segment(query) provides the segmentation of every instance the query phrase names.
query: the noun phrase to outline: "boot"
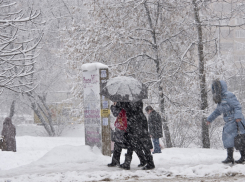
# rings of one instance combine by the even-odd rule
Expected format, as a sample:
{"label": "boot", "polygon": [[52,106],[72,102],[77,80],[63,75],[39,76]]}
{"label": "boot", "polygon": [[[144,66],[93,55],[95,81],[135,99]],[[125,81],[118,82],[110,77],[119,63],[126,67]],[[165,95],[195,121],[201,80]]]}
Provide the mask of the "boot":
{"label": "boot", "polygon": [[155,168],[154,161],[153,162],[153,157],[154,156],[151,155],[147,156],[147,165],[146,166],[141,169],[143,170],[150,170]]}
{"label": "boot", "polygon": [[[107,165],[109,167],[114,167],[119,166],[120,162],[119,164],[119,160],[117,160],[114,158],[112,158],[112,162]],[[113,156],[114,156],[114,155],[113,154]]]}
{"label": "boot", "polygon": [[138,155],[139,161],[140,159],[140,165],[139,163],[138,167],[143,167],[147,164],[146,161],[145,157],[140,155]]}
{"label": "boot", "polygon": [[139,163],[138,167],[144,167],[146,164],[146,159],[145,155],[142,150],[137,150],[135,151],[140,161],[140,165]]}
{"label": "boot", "polygon": [[115,147],[113,153],[112,162],[107,165],[109,167],[113,167],[121,165],[120,164],[120,160],[121,150],[123,150],[115,145]]}
{"label": "boot", "polygon": [[227,148],[227,158],[223,161],[221,162],[225,164],[231,163],[234,164],[233,151],[235,150],[232,148]]}
{"label": "boot", "polygon": [[139,162],[141,163],[137,166],[140,167],[144,167],[146,164],[146,162]]}
{"label": "boot", "polygon": [[235,161],[236,162],[234,163],[241,164],[245,161],[245,150],[240,150],[241,158],[239,160]]}
{"label": "boot", "polygon": [[119,166],[121,168],[126,170],[130,170],[130,165],[132,160],[132,156],[127,154],[125,156],[125,162]]}

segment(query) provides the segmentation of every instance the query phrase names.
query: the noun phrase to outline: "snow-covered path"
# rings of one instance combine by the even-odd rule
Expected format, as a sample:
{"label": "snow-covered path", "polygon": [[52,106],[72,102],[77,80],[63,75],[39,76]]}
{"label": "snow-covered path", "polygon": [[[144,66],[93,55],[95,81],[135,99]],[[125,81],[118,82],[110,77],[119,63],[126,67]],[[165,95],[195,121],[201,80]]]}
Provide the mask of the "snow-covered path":
{"label": "snow-covered path", "polygon": [[[204,179],[209,182],[213,179],[220,181],[227,181],[236,179],[236,181],[245,181],[245,165],[237,165],[231,166],[222,164],[219,162],[226,157],[226,150],[191,148],[184,149],[180,148],[163,149],[161,154],[154,154],[154,158],[156,169],[149,171],[143,171],[137,167],[139,161],[136,155],[134,154],[130,172],[116,167],[110,169],[105,165],[110,162],[112,158],[100,154],[99,148],[91,148],[84,145],[84,137],[59,137],[55,138],[28,136],[19,136],[17,139],[17,153],[0,151],[0,182],[4,182],[8,180],[13,182],[17,181],[26,182],[49,182],[91,181],[113,181],[128,180],[133,181],[137,180],[148,181],[162,181],[163,178],[167,181],[184,181],[189,180],[200,181]],[[240,156],[238,152],[235,152],[234,156],[237,160]],[[123,162],[125,150],[121,156],[121,162]]]}

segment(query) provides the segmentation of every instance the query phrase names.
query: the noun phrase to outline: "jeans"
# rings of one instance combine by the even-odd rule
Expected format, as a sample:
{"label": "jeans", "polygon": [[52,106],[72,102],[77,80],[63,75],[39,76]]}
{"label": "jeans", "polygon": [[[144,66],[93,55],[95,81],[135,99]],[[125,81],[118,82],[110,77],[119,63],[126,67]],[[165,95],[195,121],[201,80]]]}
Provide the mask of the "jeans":
{"label": "jeans", "polygon": [[152,138],[154,149],[153,153],[161,153],[161,150],[159,142],[159,138]]}

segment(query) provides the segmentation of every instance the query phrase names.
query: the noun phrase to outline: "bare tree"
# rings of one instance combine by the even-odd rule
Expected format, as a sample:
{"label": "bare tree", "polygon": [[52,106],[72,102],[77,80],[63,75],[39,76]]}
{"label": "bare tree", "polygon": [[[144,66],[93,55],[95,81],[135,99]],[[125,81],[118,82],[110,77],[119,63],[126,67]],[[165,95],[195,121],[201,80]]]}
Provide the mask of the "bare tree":
{"label": "bare tree", "polygon": [[[152,93],[158,101],[158,107],[163,119],[163,123],[164,131],[167,147],[172,147],[172,143],[166,115],[165,101],[168,94],[167,83],[172,83],[172,78],[181,72],[182,63],[185,56],[186,48],[179,46],[171,40],[172,38],[178,41],[182,41],[179,36],[181,32],[185,31],[182,27],[172,24],[172,19],[179,17],[178,13],[171,11],[171,5],[165,2],[155,0],[149,1],[131,1],[127,2],[117,1],[95,1],[86,4],[90,9],[89,13],[91,21],[79,25],[75,25],[71,32],[73,36],[66,42],[66,46],[64,50],[68,56],[70,66],[78,72],[77,77],[79,83],[79,68],[81,64],[88,62],[98,61],[106,63],[112,67],[111,76],[118,75],[124,75],[133,76],[145,83],[148,84],[152,91]],[[172,87],[174,85],[168,84]]]}
{"label": "bare tree", "polygon": [[[245,15],[242,8],[245,4],[241,1],[218,1],[184,0],[164,1],[160,0],[112,1],[96,1],[86,2],[88,9],[88,21],[84,21],[78,24],[74,24],[69,31],[70,37],[65,39],[65,45],[63,51],[68,59],[68,63],[77,81],[75,92],[80,94],[82,81],[80,68],[83,63],[98,61],[110,65],[112,77],[116,75],[126,75],[135,77],[145,83],[149,85],[149,95],[150,99],[148,103],[154,104],[159,110],[165,120],[164,125],[165,136],[167,147],[176,146],[188,146],[191,142],[206,148],[210,148],[210,132],[206,124],[206,115],[208,111],[208,86],[215,72],[207,67],[206,62],[211,61],[219,60],[219,34],[217,34],[217,30],[224,27],[233,28],[238,27],[243,25],[235,25],[231,23],[234,18]],[[222,7],[218,12],[217,7]],[[177,138],[170,138],[171,135]]]}
{"label": "bare tree", "polygon": [[21,10],[16,10],[16,2],[11,3],[8,1],[2,0],[0,3],[1,14],[0,15],[0,74],[0,82],[1,92],[4,89],[8,89],[20,93],[27,92],[33,89],[33,83],[27,79],[26,79],[25,83],[22,78],[28,78],[33,72],[34,58],[38,55],[34,55],[33,52],[38,46],[40,42],[42,37],[42,33],[39,33],[35,36],[31,38],[28,37],[27,28],[26,24],[31,24],[40,16],[40,12],[37,11],[26,13]]}

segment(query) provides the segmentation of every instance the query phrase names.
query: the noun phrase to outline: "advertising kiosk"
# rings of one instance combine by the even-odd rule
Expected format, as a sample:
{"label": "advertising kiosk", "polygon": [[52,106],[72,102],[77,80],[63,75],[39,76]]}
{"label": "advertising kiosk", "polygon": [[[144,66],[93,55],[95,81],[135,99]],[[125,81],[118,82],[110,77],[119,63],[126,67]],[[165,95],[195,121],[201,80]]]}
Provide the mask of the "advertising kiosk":
{"label": "advertising kiosk", "polygon": [[96,146],[101,149],[103,155],[111,156],[111,152],[110,117],[110,100],[99,94],[104,85],[106,85],[107,81],[109,77],[108,66],[101,63],[88,63],[82,65],[83,79],[83,86],[84,92],[83,96],[84,100],[84,117],[85,139],[85,144],[91,146],[91,147]]}

